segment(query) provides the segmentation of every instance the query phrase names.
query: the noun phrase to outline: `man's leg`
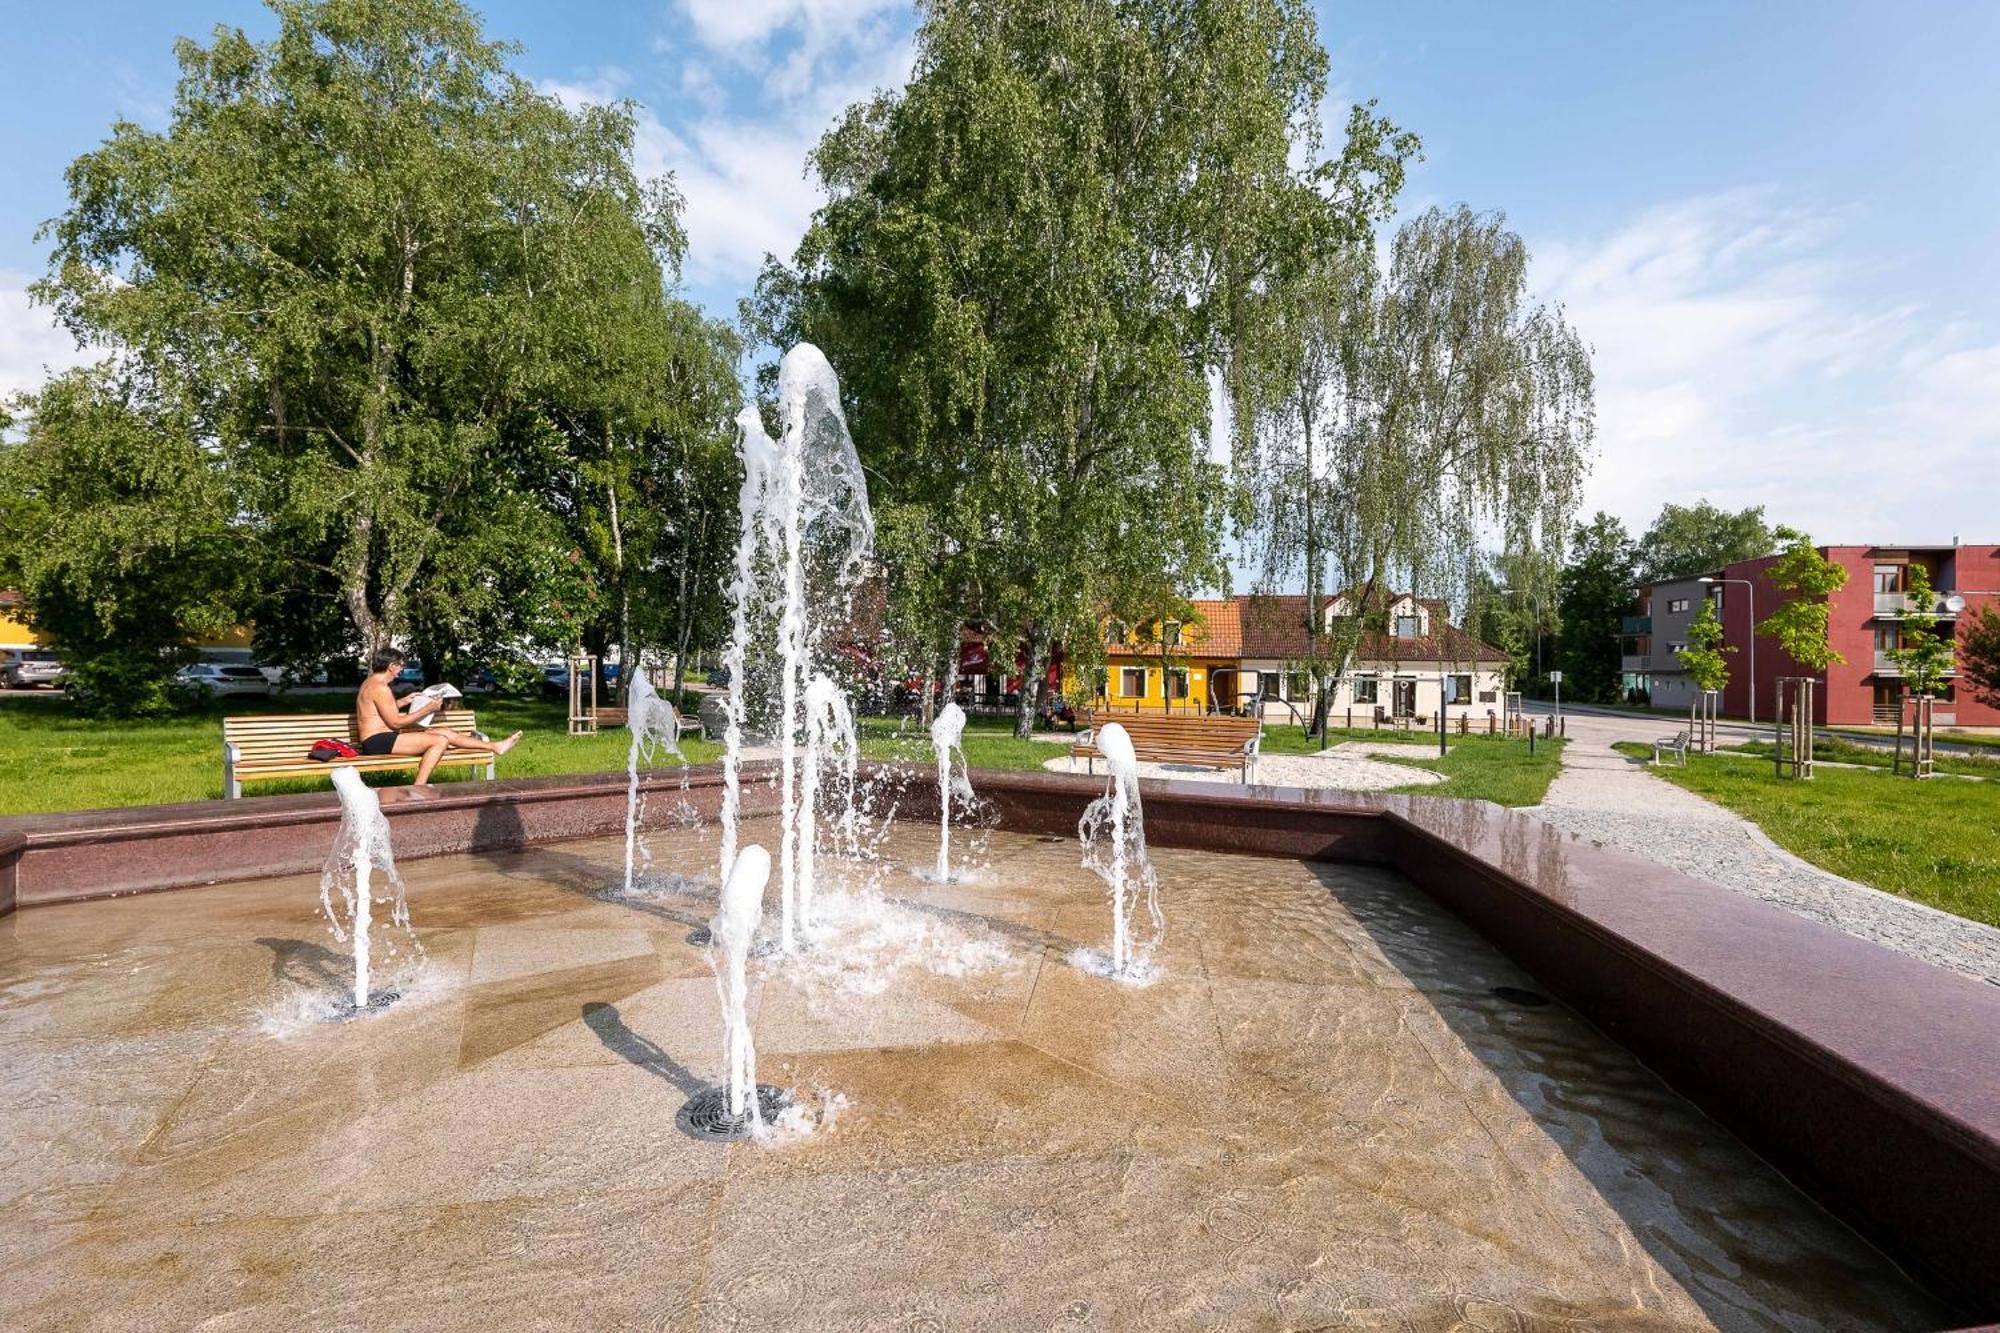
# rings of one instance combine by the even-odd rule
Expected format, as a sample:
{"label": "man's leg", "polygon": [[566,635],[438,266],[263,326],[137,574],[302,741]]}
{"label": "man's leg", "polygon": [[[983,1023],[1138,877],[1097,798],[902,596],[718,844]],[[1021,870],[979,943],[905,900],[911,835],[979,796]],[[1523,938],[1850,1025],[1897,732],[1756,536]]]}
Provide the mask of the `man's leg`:
{"label": "man's leg", "polygon": [[416,785],[427,785],[434,769],[448,747],[446,737],[450,733],[425,731],[406,731],[398,735],[393,747],[393,754],[421,757],[415,780]]}
{"label": "man's leg", "polygon": [[453,731],[442,731],[435,734],[443,737],[447,749],[470,750],[497,755],[505,753],[517,743],[523,733],[518,731],[499,742],[491,742]]}

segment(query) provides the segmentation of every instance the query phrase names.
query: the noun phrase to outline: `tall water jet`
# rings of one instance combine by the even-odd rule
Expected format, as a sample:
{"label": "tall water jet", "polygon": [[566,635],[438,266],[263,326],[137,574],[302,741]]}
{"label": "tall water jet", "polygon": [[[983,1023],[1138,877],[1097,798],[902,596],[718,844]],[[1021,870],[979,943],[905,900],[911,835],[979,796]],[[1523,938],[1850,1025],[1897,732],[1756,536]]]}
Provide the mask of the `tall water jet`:
{"label": "tall water jet", "polygon": [[[1155,976],[1150,957],[1164,930],[1164,918],[1159,906],[1157,878],[1145,846],[1136,754],[1128,733],[1117,723],[1108,723],[1098,729],[1094,744],[1107,763],[1109,774],[1106,793],[1088,806],[1079,824],[1079,837],[1084,849],[1083,864],[1106,882],[1113,905],[1113,939],[1105,974],[1123,981],[1146,982]],[[1142,895],[1154,929],[1145,945],[1135,948],[1131,920]],[[1096,957],[1079,958],[1087,966],[1096,966]]]}
{"label": "tall water jet", "polygon": [[830,770],[838,784],[842,802],[842,815],[836,827],[845,850],[852,851],[855,840],[854,786],[858,767],[858,746],[853,716],[846,697],[835,682],[823,674],[815,674],[805,691],[805,740],[797,815],[797,840],[798,929],[810,928],[815,887],[816,857],[823,778]]}
{"label": "tall water jet", "polygon": [[[956,701],[946,703],[933,721],[930,730],[937,766],[940,818],[940,831],[935,877],[940,884],[951,880],[950,848],[953,798],[957,796],[961,804],[970,806],[972,792],[960,742],[967,717]],[[952,761],[955,753],[958,761],[955,769]]]}
{"label": "tall water jet", "polygon": [[724,1140],[762,1134],[767,1118],[775,1118],[790,1101],[781,1090],[756,1083],[755,1056],[747,1012],[747,964],[752,942],[762,918],[764,896],[771,869],[769,853],[754,843],[741,849],[722,888],[717,914],[710,925],[709,961],[715,972],[722,1013],[724,1058],[723,1085],[700,1092],[683,1107],[678,1119],[683,1129],[699,1137]]}
{"label": "tall water jet", "polygon": [[626,822],[624,891],[628,896],[634,892],[641,814],[639,775],[641,767],[655,767],[669,753],[685,773],[688,764],[678,745],[678,719],[672,708],[660,695],[637,663],[626,686],[627,722],[630,738],[628,753],[628,796]]}
{"label": "tall water jet", "polygon": [[[371,933],[374,902],[379,899],[390,904],[391,924],[408,931],[408,916],[405,888],[393,861],[388,824],[375,791],[366,785],[357,769],[345,765],[335,768],[331,777],[342,806],[342,818],[333,848],[323,868],[320,889],[321,905],[337,941],[353,940],[354,970],[350,1011],[359,1012],[397,999],[393,992],[371,997]],[[335,904],[336,888],[340,902],[339,910]],[[412,935],[412,946],[421,953]]]}
{"label": "tall water jet", "polygon": [[722,871],[726,881],[736,854],[742,748],[752,697],[750,676],[752,639],[769,639],[770,663],[759,663],[760,709],[778,746],[780,946],[789,952],[812,889],[799,872],[811,869],[811,852],[803,850],[801,793],[800,740],[810,721],[804,695],[827,636],[845,626],[854,591],[873,543],[873,523],[863,474],[840,407],[838,381],[822,352],[804,343],[784,355],[777,380],[781,438],[771,441],[755,408],[745,408],[736,422],[745,476],[739,495],[739,533],[731,595],[733,627],[724,660],[730,683],[725,734]]}

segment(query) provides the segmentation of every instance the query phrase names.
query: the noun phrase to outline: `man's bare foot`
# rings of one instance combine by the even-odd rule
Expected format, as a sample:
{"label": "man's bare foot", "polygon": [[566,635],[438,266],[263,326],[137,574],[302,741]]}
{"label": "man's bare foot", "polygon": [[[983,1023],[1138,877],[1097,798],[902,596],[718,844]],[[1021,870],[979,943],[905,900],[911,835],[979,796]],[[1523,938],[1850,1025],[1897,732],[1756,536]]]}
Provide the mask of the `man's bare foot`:
{"label": "man's bare foot", "polygon": [[494,746],[494,754],[499,755],[504,755],[516,745],[522,737],[523,732],[517,731]]}

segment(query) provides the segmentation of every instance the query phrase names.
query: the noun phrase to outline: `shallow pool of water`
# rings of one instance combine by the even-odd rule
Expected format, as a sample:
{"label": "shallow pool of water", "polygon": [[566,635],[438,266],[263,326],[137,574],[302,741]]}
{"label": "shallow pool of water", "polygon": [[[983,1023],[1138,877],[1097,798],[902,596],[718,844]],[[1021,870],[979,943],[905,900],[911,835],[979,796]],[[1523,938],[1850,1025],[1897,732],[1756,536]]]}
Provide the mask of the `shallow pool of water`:
{"label": "shallow pool of water", "polygon": [[881,864],[820,863],[852,890],[823,897],[824,933],[807,957],[751,963],[759,1076],[795,1091],[805,1123],[776,1143],[717,1146],[679,1132],[675,1112],[719,1071],[721,1043],[713,979],[692,934],[712,913],[713,831],[654,834],[654,868],[691,874],[623,899],[620,838],[405,865],[422,962],[404,951],[401,1003],[341,1024],[316,1019],[347,984],[347,958],[316,917],[317,881],[301,877],[34,909],[0,923],[0,1327],[434,1328],[1921,1328],[1948,1320],[1891,1266],[1569,1010],[1494,991],[1539,986],[1400,877],[1376,869],[1158,850],[1168,928],[1153,985],[1131,988],[1081,971],[1072,955],[1106,942],[1110,910],[1072,842],[993,833],[970,884],[929,884],[933,830],[892,836]]}

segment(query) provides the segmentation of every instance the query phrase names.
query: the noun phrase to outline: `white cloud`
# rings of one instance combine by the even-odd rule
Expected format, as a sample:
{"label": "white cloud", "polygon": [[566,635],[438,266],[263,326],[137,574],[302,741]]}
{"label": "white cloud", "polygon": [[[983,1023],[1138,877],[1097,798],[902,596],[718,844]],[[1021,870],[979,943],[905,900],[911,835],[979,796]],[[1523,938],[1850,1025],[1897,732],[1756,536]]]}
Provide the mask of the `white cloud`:
{"label": "white cloud", "polygon": [[89,351],[77,348],[69,334],[55,323],[49,308],[31,304],[26,288],[31,278],[17,271],[0,269],[0,400],[39,387],[49,374],[99,359]]}
{"label": "white cloud", "polygon": [[[914,54],[903,5],[892,0],[687,0],[680,12],[686,27],[674,37],[694,39],[694,52],[663,44],[673,104],[639,108],[634,163],[644,176],[671,171],[687,204],[683,219],[688,235],[687,277],[693,286],[731,295],[746,294],[767,253],[789,258],[823,196],[806,171],[806,158],[841,111],[877,89],[900,87],[907,79]],[[620,71],[600,71],[591,79],[570,83],[544,81],[541,88],[571,103],[626,96],[629,79]]]}
{"label": "white cloud", "polygon": [[1572,323],[1595,350],[1600,454],[1587,499],[1641,530],[1664,502],[1704,498],[1732,507],[1763,503],[1770,518],[1805,527],[1822,541],[2000,539],[1988,460],[2000,439],[2000,347],[1979,346],[1979,331],[1867,293],[1875,274],[1863,263],[1840,256],[1841,218],[1786,206],[1768,191],[1740,191],[1659,206],[1595,242],[1537,246],[1535,286],[1564,305]]}

